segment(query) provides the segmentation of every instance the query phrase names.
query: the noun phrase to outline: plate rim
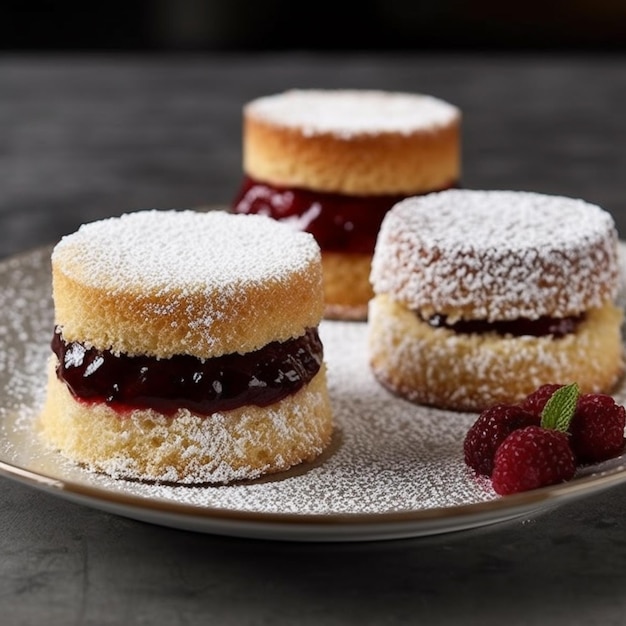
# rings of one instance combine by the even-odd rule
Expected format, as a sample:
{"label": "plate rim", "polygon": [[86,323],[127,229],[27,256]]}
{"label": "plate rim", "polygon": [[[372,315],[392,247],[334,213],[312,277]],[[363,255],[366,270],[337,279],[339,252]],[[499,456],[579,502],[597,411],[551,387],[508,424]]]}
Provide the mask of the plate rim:
{"label": "plate rim", "polygon": [[230,509],[197,505],[159,498],[149,498],[56,478],[0,460],[0,476],[75,503],[136,520],[182,530],[249,539],[316,542],[355,542],[403,539],[437,535],[495,525],[522,517],[540,514],[550,508],[592,493],[599,494],[626,481],[626,467],[622,466],[560,484],[480,502],[444,507],[377,513],[335,513],[317,514],[279,513]]}

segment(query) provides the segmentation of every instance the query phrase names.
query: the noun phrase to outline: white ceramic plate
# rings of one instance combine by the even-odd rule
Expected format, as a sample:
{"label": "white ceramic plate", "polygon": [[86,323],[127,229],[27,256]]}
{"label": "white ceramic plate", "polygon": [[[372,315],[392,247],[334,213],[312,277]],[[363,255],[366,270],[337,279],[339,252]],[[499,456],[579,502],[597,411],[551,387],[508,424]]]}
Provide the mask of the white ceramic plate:
{"label": "white ceramic plate", "polygon": [[[497,497],[487,481],[477,480],[462,460],[462,439],[477,415],[441,411],[418,406],[392,396],[377,384],[367,367],[364,323],[324,321],[320,332],[325,346],[331,396],[336,416],[336,435],[330,450],[317,462],[268,478],[244,484],[200,487],[153,485],[114,479],[79,468],[42,444],[36,430],[37,415],[45,394],[45,363],[50,352],[53,323],[49,260],[51,248],[43,248],[0,262],[0,378],[3,390],[0,402],[0,475],[79,503],[146,522],[202,532],[245,537],[309,541],[351,541],[402,538],[456,531],[534,514],[541,509],[604,490],[626,480],[625,458],[618,458],[582,471],[569,483],[506,497]],[[626,400],[626,384],[615,393],[621,403]]]}

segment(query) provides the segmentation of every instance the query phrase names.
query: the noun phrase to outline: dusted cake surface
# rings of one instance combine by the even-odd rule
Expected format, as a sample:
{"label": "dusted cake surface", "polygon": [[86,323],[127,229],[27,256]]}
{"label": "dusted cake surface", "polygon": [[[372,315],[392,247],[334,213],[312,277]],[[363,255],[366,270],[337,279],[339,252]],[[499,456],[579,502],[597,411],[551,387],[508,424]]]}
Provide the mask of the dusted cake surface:
{"label": "dusted cake surface", "polygon": [[372,264],[371,280],[376,294],[386,293],[409,308],[425,315],[444,314],[451,319],[469,319],[504,320],[522,318],[536,319],[541,316],[562,317],[577,314],[615,298],[619,283],[617,232],[611,215],[599,207],[582,200],[521,191],[448,190],[416,198],[409,198],[395,205],[387,214],[381,227]]}
{"label": "dusted cake surface", "polygon": [[259,98],[248,103],[244,108],[244,140],[243,144],[244,172],[255,180],[275,185],[360,196],[367,195],[407,195],[445,188],[457,183],[460,176],[460,112],[458,108],[442,100],[429,95],[371,90],[291,90]]}

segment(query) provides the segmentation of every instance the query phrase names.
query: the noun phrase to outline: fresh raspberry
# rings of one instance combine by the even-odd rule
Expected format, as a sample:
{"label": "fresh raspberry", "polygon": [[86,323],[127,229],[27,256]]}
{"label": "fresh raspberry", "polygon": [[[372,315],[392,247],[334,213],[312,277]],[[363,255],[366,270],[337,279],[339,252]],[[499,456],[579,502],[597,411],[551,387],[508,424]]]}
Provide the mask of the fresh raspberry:
{"label": "fresh raspberry", "polygon": [[571,446],[579,463],[593,463],[602,461],[619,455],[624,450],[624,431],[626,424],[626,411],[623,406],[616,404],[612,397],[604,394],[582,394],[578,400],[577,406],[569,428],[571,435]]}
{"label": "fresh raspberry", "polygon": [[555,484],[569,480],[574,476],[576,469],[575,458],[569,443],[569,435],[563,432],[538,426],[530,426],[513,431],[496,450],[492,478],[493,489],[500,495],[506,495]]}
{"label": "fresh raspberry", "polygon": [[523,409],[535,415],[540,416],[547,402],[554,392],[564,385],[550,383],[542,385],[524,399],[520,404]]}
{"label": "fresh raspberry", "polygon": [[539,424],[538,418],[516,405],[500,404],[488,408],[482,412],[466,434],[464,442],[464,453],[465,463],[479,474],[491,476],[493,469],[493,460],[497,449],[510,433],[517,429]]}

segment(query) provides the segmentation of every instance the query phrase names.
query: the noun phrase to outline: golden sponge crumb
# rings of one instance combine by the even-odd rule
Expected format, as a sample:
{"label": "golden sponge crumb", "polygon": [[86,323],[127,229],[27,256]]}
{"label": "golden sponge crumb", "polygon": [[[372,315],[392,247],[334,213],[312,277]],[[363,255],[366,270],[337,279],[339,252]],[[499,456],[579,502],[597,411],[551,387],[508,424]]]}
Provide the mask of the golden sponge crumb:
{"label": "golden sponge crumb", "polygon": [[413,312],[384,295],[378,295],[370,302],[369,313],[368,342],[370,364],[375,377],[389,390],[412,401],[445,409],[464,411],[480,411],[492,404],[518,402],[541,384],[578,382],[582,392],[610,392],[623,372],[624,366],[621,336],[622,311],[609,301],[601,307],[589,310],[576,332],[562,338],[522,336],[516,337],[487,334],[461,334],[445,328],[433,328]]}
{"label": "golden sponge crumb", "polygon": [[151,410],[137,410],[121,415],[105,404],[89,404],[76,401],[67,388],[57,377],[55,371],[56,358],[51,358],[49,364],[47,397],[40,419],[41,433],[45,441],[71,460],[89,468],[118,478],[191,484],[218,483],[249,479],[284,470],[294,465],[315,459],[330,443],[333,429],[331,408],[326,386],[326,372],[324,366],[309,384],[296,393],[268,407],[247,406],[202,417],[182,408],[172,418]]}
{"label": "golden sponge crumb", "polygon": [[358,195],[381,194],[399,194],[408,195],[444,188],[457,182],[460,176],[459,121],[455,120],[445,127],[408,133],[373,133],[347,139],[329,134],[310,136],[300,129],[285,128],[249,117],[245,118],[244,169],[253,178],[281,186],[313,189],[318,191]]}
{"label": "golden sponge crumb", "polygon": [[374,296],[369,280],[372,254],[366,254],[331,252],[323,251],[322,256],[323,277],[324,285],[324,300],[325,304],[324,315],[325,319],[363,320],[367,318],[368,301]]}

